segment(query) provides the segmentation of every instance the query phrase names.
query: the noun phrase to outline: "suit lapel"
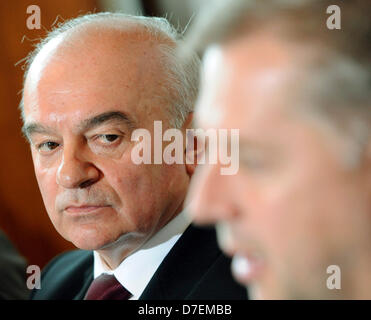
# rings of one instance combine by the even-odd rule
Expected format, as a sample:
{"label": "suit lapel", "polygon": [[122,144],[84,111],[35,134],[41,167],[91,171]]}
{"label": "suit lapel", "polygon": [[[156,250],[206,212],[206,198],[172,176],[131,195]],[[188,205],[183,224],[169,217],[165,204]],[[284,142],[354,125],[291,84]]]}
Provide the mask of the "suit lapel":
{"label": "suit lapel", "polygon": [[204,229],[190,225],[167,255],[150,281],[139,300],[160,299],[184,299],[192,292],[196,289],[200,281],[215,261],[217,260],[221,253],[217,246],[215,233],[214,229]]}
{"label": "suit lapel", "polygon": [[80,290],[75,296],[73,299],[76,300],[83,300],[88,289],[93,280],[93,268],[90,268],[86,270],[83,275],[83,285]]}

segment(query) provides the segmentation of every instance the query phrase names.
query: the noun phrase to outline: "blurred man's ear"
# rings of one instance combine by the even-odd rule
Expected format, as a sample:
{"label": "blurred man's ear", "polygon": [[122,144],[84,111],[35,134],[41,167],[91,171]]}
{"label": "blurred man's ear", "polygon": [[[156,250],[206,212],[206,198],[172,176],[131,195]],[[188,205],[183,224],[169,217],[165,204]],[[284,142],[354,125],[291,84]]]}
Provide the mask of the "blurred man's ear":
{"label": "blurred man's ear", "polygon": [[185,130],[188,129],[193,129],[192,120],[193,122],[193,113],[190,113],[185,122],[182,129],[185,134],[185,147],[184,151],[185,157],[184,156],[187,174],[191,177],[193,174],[197,165],[197,159],[200,159],[200,155],[204,152],[203,148],[204,148],[203,144],[199,146],[198,143],[198,139],[193,130]]}
{"label": "blurred man's ear", "polygon": [[364,176],[366,179],[367,187],[370,193],[371,193],[371,138],[370,138],[366,147],[365,154],[364,152],[365,157],[364,162]]}
{"label": "blurred man's ear", "polygon": [[371,173],[371,137],[370,137],[367,145],[366,154],[366,162],[368,166],[368,169]]}

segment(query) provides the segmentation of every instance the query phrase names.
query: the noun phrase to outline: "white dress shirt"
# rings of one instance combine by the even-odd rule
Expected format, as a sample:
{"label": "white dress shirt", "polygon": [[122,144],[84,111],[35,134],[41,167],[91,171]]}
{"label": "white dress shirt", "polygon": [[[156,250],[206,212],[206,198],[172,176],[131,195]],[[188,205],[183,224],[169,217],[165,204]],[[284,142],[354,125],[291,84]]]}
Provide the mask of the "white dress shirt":
{"label": "white dress shirt", "polygon": [[184,209],[173,219],[146,242],[140,249],[124,259],[116,269],[112,270],[107,270],[102,261],[97,251],[94,251],[94,279],[101,275],[102,273],[113,274],[120,283],[133,295],[129,300],[138,300],[141,295],[154,274],[168,253],[178,240],[187,227],[189,226],[191,222]]}

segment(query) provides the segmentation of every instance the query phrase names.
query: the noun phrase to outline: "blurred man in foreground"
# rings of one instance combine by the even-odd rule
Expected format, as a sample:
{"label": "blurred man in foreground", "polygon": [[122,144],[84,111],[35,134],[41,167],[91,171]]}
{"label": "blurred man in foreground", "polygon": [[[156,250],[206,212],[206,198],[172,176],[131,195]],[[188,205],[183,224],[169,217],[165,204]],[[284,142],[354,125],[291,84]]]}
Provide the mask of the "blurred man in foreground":
{"label": "blurred man in foreground", "polygon": [[[233,1],[212,15],[199,16],[203,26],[195,24],[197,32],[190,30],[189,44],[201,50],[205,47],[203,80],[196,115],[199,125],[204,128],[240,128],[240,170],[233,176],[220,176],[220,165],[205,165],[197,169],[191,196],[193,217],[200,223],[216,223],[219,242],[224,251],[233,256],[232,270],[239,282],[249,286],[253,298],[270,299],[296,299],[371,298],[371,142],[370,138],[371,118],[370,21],[367,13],[368,1],[340,2],[342,29],[334,30],[327,29],[326,20],[329,16],[326,11],[333,1],[310,1],[290,3],[286,1]],[[339,277],[328,282],[330,276]],[[337,281],[336,289],[330,285]]]}

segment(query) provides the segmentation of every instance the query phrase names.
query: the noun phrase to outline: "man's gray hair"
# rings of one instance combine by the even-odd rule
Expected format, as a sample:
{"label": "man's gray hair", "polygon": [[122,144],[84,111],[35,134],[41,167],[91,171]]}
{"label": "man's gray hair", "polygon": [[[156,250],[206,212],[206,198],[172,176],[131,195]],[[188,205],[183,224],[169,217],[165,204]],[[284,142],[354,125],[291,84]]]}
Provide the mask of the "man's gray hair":
{"label": "man's gray hair", "polygon": [[244,38],[255,32],[269,28],[285,39],[306,48],[306,52],[314,52],[313,58],[302,59],[300,67],[296,69],[300,81],[294,84],[291,92],[296,95],[303,108],[295,104],[294,108],[305,110],[323,123],[327,122],[328,128],[335,129],[338,137],[346,136],[352,141],[354,153],[353,159],[363,151],[367,150],[363,147],[370,144],[371,130],[371,62],[370,58],[371,34],[371,21],[369,15],[369,0],[339,1],[338,4],[341,10],[341,22],[342,28],[338,30],[331,30],[327,28],[326,20],[329,16],[326,9],[335,3],[331,0],[311,0],[301,1],[279,0],[232,0],[228,1],[217,1],[216,5],[200,14],[189,29],[186,38],[186,42],[191,49],[197,51],[201,54],[206,48],[214,44],[226,45]]}
{"label": "man's gray hair", "polygon": [[[198,56],[194,51],[189,60],[185,61],[178,56],[177,49],[183,41],[182,36],[165,18],[155,17],[135,16],[117,12],[102,12],[100,13],[84,15],[61,23],[49,32],[45,38],[37,44],[34,50],[27,56],[25,64],[24,81],[25,81],[31,65],[44,46],[57,37],[62,35],[79,27],[95,23],[104,23],[107,27],[120,28],[120,22],[128,22],[132,23],[136,26],[141,27],[144,33],[148,34],[150,38],[158,41],[158,47],[162,56],[160,59],[165,72],[164,90],[161,94],[173,97],[172,101],[169,101],[171,105],[169,108],[169,120],[170,126],[177,128],[181,127],[189,114],[193,112],[198,93],[200,60]],[[19,108],[20,107],[22,118],[24,120],[23,92]]]}

